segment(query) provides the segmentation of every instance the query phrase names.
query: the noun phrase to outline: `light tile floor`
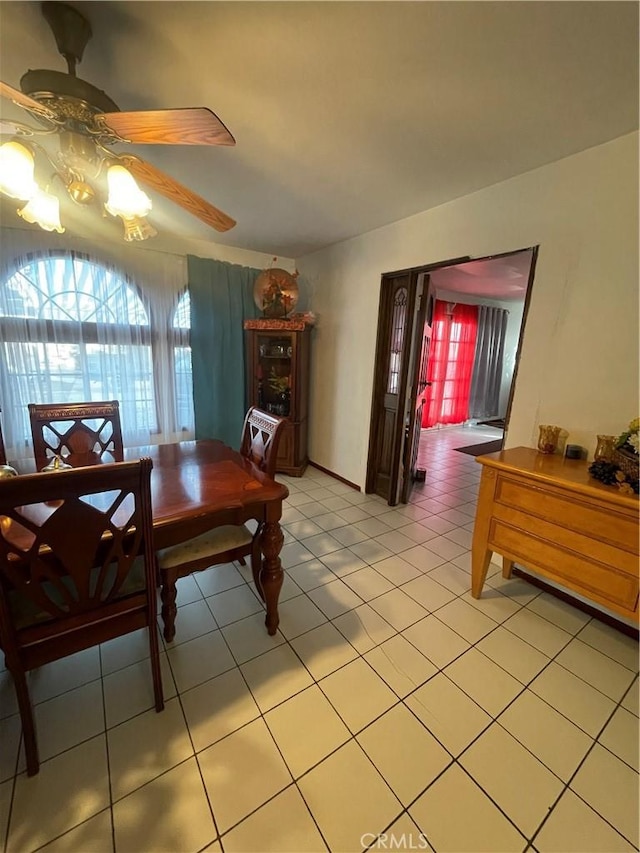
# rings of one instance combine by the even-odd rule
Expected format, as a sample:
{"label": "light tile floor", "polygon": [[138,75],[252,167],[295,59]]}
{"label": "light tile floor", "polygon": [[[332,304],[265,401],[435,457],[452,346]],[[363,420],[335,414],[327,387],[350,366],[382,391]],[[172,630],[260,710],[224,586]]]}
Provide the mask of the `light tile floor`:
{"label": "light tile floor", "polygon": [[481,600],[470,597],[469,553],[480,465],[452,448],[495,437],[495,431],[473,428],[430,431],[420,447],[428,482],[415,490],[410,506],[393,508],[311,468],[302,479],[286,479],[291,492],[284,514],[286,579],[281,596],[279,633],[271,639],[264,630],[262,606],[249,583],[249,569],[228,564],[180,581],[176,640],[162,651],[166,709],[159,715],[153,711],[146,638],[142,631],[43,668],[31,675],[42,759],[39,776],[26,778],[13,688],[7,671],[0,671],[0,834],[6,851],[116,851],[120,853],[212,851],[356,851],[362,849],[460,851],[613,851],[638,850],[638,643],[519,579],[504,581],[495,563]]}

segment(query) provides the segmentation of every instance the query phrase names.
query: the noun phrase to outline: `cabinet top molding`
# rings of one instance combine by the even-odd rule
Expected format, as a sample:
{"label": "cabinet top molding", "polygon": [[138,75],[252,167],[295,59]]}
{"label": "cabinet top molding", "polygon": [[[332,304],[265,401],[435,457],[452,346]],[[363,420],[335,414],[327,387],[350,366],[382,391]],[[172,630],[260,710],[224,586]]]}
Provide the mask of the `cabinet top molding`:
{"label": "cabinet top molding", "polygon": [[307,325],[303,319],[281,319],[260,318],[256,319],[249,319],[244,321],[244,330],[265,330],[288,331],[304,331]]}

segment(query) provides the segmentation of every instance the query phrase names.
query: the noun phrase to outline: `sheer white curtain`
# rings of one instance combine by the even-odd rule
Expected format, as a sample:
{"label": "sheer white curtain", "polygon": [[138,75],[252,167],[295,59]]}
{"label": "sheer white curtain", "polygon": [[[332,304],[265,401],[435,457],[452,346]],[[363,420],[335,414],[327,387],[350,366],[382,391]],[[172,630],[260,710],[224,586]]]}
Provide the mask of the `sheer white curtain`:
{"label": "sheer white curtain", "polygon": [[3,229],[0,268],[0,401],[8,458],[29,456],[31,440],[27,404],[119,399],[125,445],[135,445],[194,437],[189,334],[190,320],[185,258],[127,247],[120,248],[14,229]]}

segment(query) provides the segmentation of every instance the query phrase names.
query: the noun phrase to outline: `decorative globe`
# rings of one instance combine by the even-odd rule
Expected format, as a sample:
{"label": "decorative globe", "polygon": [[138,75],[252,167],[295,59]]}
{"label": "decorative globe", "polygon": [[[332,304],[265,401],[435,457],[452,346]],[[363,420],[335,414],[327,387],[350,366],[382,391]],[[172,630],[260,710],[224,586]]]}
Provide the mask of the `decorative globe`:
{"label": "decorative globe", "polygon": [[18,472],[11,466],[7,465],[0,465],[0,479],[10,478],[18,476]]}
{"label": "decorative globe", "polygon": [[254,286],[254,302],[267,318],[284,318],[293,310],[298,300],[299,290],[296,278],[298,273],[292,274],[282,269],[272,268],[261,272],[256,279]]}

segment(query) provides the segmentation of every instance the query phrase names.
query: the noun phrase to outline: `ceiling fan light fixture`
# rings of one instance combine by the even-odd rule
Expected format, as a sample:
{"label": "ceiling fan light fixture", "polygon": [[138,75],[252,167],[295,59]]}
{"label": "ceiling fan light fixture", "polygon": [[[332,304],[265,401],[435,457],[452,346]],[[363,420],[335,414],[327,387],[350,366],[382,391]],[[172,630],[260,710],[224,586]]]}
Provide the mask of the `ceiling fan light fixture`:
{"label": "ceiling fan light fixture", "polygon": [[108,212],[115,216],[120,216],[124,219],[139,218],[144,217],[151,211],[152,203],[149,197],[142,191],[129,171],[121,165],[110,165],[107,173],[108,197],[105,207]]}
{"label": "ceiling fan light fixture", "polygon": [[157,230],[143,217],[138,216],[128,217],[122,217],[124,228],[124,240],[128,242],[142,241],[157,236]]}
{"label": "ceiling fan light fixture", "polygon": [[11,141],[0,145],[0,190],[9,197],[25,201],[31,199],[39,190],[34,178],[34,157],[29,149],[17,142]]}
{"label": "ceiling fan light fixture", "polygon": [[60,218],[60,206],[59,199],[55,196],[38,188],[34,195],[25,206],[17,213],[27,222],[33,224],[37,224],[45,230],[63,233],[66,229],[61,225]]}
{"label": "ceiling fan light fixture", "polygon": [[91,204],[95,197],[95,192],[89,184],[81,180],[72,180],[67,186],[68,194],[75,203],[81,206]]}
{"label": "ceiling fan light fixture", "polygon": [[[92,34],[90,23],[73,4],[48,0],[39,6],[54,35],[58,51],[67,62],[67,72],[44,69],[29,69],[20,79],[20,89],[0,80],[0,99],[7,99],[28,112],[42,127],[34,127],[6,120],[0,121],[0,129],[20,140],[0,146],[0,192],[21,202],[19,213],[25,221],[34,222],[49,230],[63,231],[59,218],[59,206],[55,198],[41,194],[34,176],[34,160],[43,161],[46,169],[53,168],[48,181],[58,178],[75,204],[88,208],[96,197],[100,197],[102,211],[123,218],[126,241],[143,240],[155,235],[155,230],[145,219],[152,209],[152,201],[136,182],[168,199],[217,231],[224,232],[235,226],[236,222],[199,195],[138,156],[112,154],[104,147],[122,143],[166,145],[235,145],[235,140],[221,120],[207,107],[123,111],[103,90],[76,76],[76,67]],[[59,147],[56,157],[36,141],[39,134],[57,135]],[[108,188],[106,205],[102,191],[102,179],[106,173]],[[26,135],[29,139],[28,144],[19,144]]]}

